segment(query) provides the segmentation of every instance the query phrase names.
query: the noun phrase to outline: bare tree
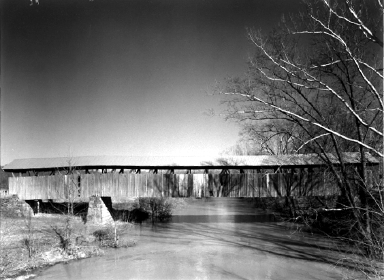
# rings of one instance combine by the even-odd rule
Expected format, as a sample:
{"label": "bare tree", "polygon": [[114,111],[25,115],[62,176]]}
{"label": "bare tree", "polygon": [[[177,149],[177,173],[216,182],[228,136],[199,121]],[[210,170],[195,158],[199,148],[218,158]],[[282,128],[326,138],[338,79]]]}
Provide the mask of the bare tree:
{"label": "bare tree", "polygon": [[234,118],[241,125],[240,139],[236,144],[223,152],[223,154],[230,155],[279,155],[295,153],[300,147],[300,142],[301,132],[297,125],[291,122],[283,122],[272,120],[267,121],[269,122],[259,122],[256,116],[251,117],[247,116],[243,119],[244,115],[242,113],[234,115],[230,114],[230,118]]}
{"label": "bare tree", "polygon": [[75,203],[79,201],[80,193],[81,192],[80,185],[81,181],[79,172],[76,168],[75,163],[71,157],[67,163],[67,167],[62,170],[57,170],[58,175],[63,178],[64,182],[64,194],[67,207],[65,212],[61,214],[65,214],[64,222],[59,223],[50,225],[50,229],[55,235],[59,240],[61,248],[66,252],[68,252],[73,244],[74,231],[75,207]]}
{"label": "bare tree", "polygon": [[[305,4],[306,11],[298,15],[283,19],[278,29],[265,36],[259,31],[249,30],[249,39],[255,47],[255,55],[249,62],[249,70],[244,78],[229,79],[222,85],[218,85],[217,92],[224,95],[229,106],[228,117],[235,117],[244,122],[251,120],[257,124],[255,129],[265,136],[281,133],[288,136],[294,144],[290,152],[316,152],[328,164],[345,200],[342,206],[353,211],[354,225],[364,238],[365,245],[372,245],[375,241],[372,218],[384,215],[383,209],[382,191],[372,193],[372,184],[367,175],[367,151],[383,160],[383,52],[382,30],[383,5],[381,0],[368,2],[348,0],[338,1],[319,0]],[[359,152],[359,166],[355,173],[350,171],[344,161],[343,152],[348,151]],[[277,123],[272,130],[262,131],[271,123]],[[334,156],[339,160],[340,168],[334,166]],[[294,127],[295,130],[287,132],[286,127]]]}
{"label": "bare tree", "polygon": [[64,194],[67,206],[67,215],[74,215],[74,207],[76,202],[79,202],[79,198],[81,193],[81,181],[80,172],[76,168],[73,158],[69,158],[67,163],[67,167],[62,170],[57,170],[57,173],[63,178],[64,182]]}

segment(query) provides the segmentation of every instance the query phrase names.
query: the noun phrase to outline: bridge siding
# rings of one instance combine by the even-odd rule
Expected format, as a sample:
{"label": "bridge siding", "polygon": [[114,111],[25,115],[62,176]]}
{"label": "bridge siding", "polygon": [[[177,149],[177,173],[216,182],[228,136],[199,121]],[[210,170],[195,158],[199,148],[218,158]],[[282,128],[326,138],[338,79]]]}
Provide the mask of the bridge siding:
{"label": "bridge siding", "polygon": [[[90,196],[95,195],[111,197],[115,200],[128,199],[136,197],[150,197],[154,196],[177,197],[225,196],[230,197],[273,197],[289,195],[294,196],[316,196],[337,194],[338,190],[331,184],[327,184],[323,173],[309,174],[304,173],[298,174],[285,174],[281,173],[267,174],[256,173],[238,174],[130,174],[108,173],[104,174],[94,173],[94,174],[41,176],[29,177],[9,177],[9,193],[16,194],[22,199],[49,199],[64,200],[74,196],[76,200],[88,201]],[[77,189],[80,184],[80,190]]]}

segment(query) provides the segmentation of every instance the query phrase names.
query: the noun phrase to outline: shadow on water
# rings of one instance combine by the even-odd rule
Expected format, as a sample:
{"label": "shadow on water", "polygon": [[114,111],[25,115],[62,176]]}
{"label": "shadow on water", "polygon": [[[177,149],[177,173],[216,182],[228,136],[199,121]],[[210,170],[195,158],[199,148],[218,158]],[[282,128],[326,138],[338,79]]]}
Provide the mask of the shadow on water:
{"label": "shadow on water", "polygon": [[[297,227],[292,228],[292,224],[285,224],[277,221],[274,215],[259,209],[255,209],[253,205],[247,201],[237,198],[211,198],[206,200],[194,200],[188,201],[187,206],[175,215],[167,222],[151,225],[147,225],[149,230],[148,234],[162,239],[163,244],[183,244],[192,242],[198,239],[222,244],[239,248],[244,248],[281,257],[314,262],[319,262],[333,265],[339,262],[339,253],[346,253],[348,250],[320,236],[298,231]],[[344,261],[343,266],[352,269],[354,265]]]}
{"label": "shadow on water", "polygon": [[[274,222],[270,215],[266,214],[265,216],[248,216],[255,222],[246,222],[247,218],[243,219],[239,218],[240,222],[235,222],[231,221],[227,223],[223,217],[215,226],[213,221],[207,221],[207,216],[185,217],[186,221],[184,223],[182,215],[178,222],[161,223],[149,226],[151,227],[149,235],[155,234],[159,238],[163,240],[159,241],[166,246],[166,244],[187,244],[195,242],[199,240],[209,240],[213,243],[223,246],[250,250],[285,258],[340,266],[349,269],[353,269],[356,264],[345,261],[340,264],[340,257],[339,253],[346,253],[350,250],[344,250],[337,244],[330,242],[322,237],[301,232],[290,230],[287,226]],[[235,225],[231,228],[230,224],[239,224],[239,228]],[[223,222],[223,226],[219,224]]]}
{"label": "shadow on water", "polygon": [[[195,200],[187,201],[183,207],[176,210],[171,220],[167,222],[154,224],[149,223],[137,224],[121,238],[131,238],[135,240],[137,245],[131,248],[122,250],[112,250],[99,259],[85,260],[81,262],[75,262],[62,269],[61,265],[42,273],[40,279],[71,279],[182,279],[298,279],[303,280],[314,279],[342,279],[340,270],[335,265],[340,259],[339,251],[335,251],[336,245],[317,235],[299,232],[282,223],[276,221],[272,214],[254,208],[252,204],[245,200],[233,199],[223,199]],[[354,266],[343,263],[344,267],[351,268]]]}

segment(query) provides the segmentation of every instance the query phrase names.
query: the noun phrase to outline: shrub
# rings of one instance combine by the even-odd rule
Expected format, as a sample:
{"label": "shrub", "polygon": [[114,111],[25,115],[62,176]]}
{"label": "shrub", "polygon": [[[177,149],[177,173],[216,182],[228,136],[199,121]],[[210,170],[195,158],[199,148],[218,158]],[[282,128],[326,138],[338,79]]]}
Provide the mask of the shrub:
{"label": "shrub", "polygon": [[124,223],[120,223],[117,222],[106,225],[105,227],[101,228],[98,229],[93,232],[93,236],[94,236],[101,246],[106,247],[120,248],[121,247],[129,247],[134,246],[135,242],[131,240],[126,240],[123,235],[128,231],[131,226],[130,224]]}
{"label": "shrub", "polygon": [[102,228],[104,229],[99,229],[93,232],[93,236],[100,242],[114,238],[113,232],[112,229],[108,228]]}
{"label": "shrub", "polygon": [[[131,211],[130,211],[128,219],[129,222],[141,223],[149,218],[149,213],[145,210],[141,208],[136,208]],[[141,206],[136,206],[139,207]]]}
{"label": "shrub", "polygon": [[59,240],[60,246],[65,252],[67,252],[71,245],[71,239],[73,231],[72,218],[70,215],[67,215],[63,224],[59,224],[53,225],[50,226],[52,230]]}
{"label": "shrub", "polygon": [[142,221],[149,218],[151,219],[152,223],[154,223],[157,221],[165,221],[172,217],[172,211],[174,208],[174,204],[171,199],[165,198],[149,197],[147,198],[140,198],[136,201],[135,205],[135,209],[131,211],[131,214],[135,214],[133,215],[132,220],[141,222]]}

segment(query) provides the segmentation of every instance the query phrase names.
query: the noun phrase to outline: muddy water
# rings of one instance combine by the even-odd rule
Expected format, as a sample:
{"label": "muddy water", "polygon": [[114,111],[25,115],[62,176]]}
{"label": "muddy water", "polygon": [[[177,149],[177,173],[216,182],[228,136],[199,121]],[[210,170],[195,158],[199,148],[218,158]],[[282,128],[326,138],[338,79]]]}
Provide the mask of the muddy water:
{"label": "muddy water", "polygon": [[57,265],[41,272],[36,279],[297,279],[342,279],[343,270],[330,264],[339,258],[331,249],[332,245],[313,235],[294,232],[294,230],[274,221],[273,217],[260,210],[255,210],[249,202],[239,199],[222,199],[192,200],[183,207],[175,212],[172,222],[154,225],[148,224],[138,225],[127,233],[126,237],[136,240],[136,247],[113,250],[108,250],[105,256]]}

